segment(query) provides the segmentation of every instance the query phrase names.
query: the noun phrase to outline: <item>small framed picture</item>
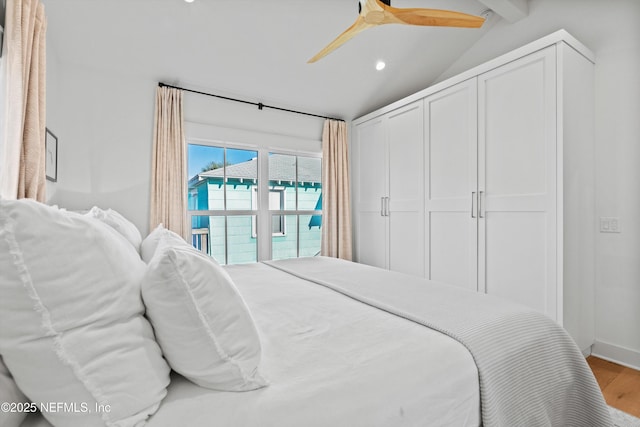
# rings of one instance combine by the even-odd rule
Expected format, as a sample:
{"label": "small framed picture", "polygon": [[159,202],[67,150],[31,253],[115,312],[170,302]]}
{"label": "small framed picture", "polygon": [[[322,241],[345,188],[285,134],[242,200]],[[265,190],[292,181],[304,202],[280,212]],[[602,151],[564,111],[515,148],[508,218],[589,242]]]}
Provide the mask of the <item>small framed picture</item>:
{"label": "small framed picture", "polygon": [[57,182],[57,165],[58,143],[58,139],[47,127],[46,131],[45,142],[46,157],[45,161],[45,165],[46,179],[53,182]]}

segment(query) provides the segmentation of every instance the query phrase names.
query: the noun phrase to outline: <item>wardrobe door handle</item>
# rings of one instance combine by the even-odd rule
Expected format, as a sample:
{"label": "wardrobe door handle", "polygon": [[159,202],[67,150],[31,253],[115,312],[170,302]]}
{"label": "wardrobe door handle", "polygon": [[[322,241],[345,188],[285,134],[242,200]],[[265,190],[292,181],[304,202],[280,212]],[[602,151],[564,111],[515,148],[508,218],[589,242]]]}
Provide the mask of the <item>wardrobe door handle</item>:
{"label": "wardrobe door handle", "polygon": [[485,215],[483,215],[482,206],[482,202],[484,191],[479,191],[478,204],[478,217],[481,218],[485,218]]}
{"label": "wardrobe door handle", "polygon": [[381,205],[380,212],[381,216],[385,216],[385,197],[381,197]]}
{"label": "wardrobe door handle", "polygon": [[475,210],[475,205],[474,201],[475,201],[476,192],[474,190],[471,194],[471,218],[476,218],[475,214],[474,216]]}

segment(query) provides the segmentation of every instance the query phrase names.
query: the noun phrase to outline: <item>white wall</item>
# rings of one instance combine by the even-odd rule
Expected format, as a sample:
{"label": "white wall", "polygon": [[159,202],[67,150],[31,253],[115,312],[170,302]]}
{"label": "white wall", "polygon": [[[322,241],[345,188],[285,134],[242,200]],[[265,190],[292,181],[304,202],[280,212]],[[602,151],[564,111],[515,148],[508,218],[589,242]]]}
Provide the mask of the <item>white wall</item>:
{"label": "white wall", "polygon": [[595,93],[596,101],[596,217],[620,217],[622,229],[621,234],[596,233],[596,343],[593,353],[640,368],[640,76],[640,0],[529,0],[529,17],[512,25],[501,20],[437,80],[440,81],[555,31],[563,28],[596,53]]}
{"label": "white wall", "polygon": [[[138,77],[124,76],[62,63],[51,45],[48,49],[49,66],[48,73],[47,125],[59,138],[58,183],[48,183],[48,203],[71,209],[87,209],[94,205],[115,209],[134,222],[144,235],[149,231],[150,167],[152,147],[155,94],[158,81]],[[215,125],[225,132],[229,128],[244,129],[254,132],[256,145],[260,146],[259,134],[264,133],[270,134],[270,145],[290,149],[298,148],[296,141],[300,141],[300,148],[306,151],[319,151],[323,120],[315,118],[268,110],[194,94],[186,93],[184,100],[185,121]],[[278,135],[283,135],[281,145],[274,141]]]}
{"label": "white wall", "polygon": [[150,157],[153,123],[154,82],[104,74],[98,70],[81,69],[58,62],[55,73],[48,73],[47,125],[58,138],[58,182],[48,184],[48,202],[70,209],[87,209],[94,205],[113,208],[132,220],[144,232],[148,229]]}

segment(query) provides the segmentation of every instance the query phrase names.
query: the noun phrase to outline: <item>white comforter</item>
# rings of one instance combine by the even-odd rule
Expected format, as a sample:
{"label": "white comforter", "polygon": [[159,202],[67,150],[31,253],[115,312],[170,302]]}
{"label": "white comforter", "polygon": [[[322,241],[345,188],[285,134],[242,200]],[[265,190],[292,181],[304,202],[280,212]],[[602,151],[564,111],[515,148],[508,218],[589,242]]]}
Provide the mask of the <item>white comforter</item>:
{"label": "white comforter", "polygon": [[580,351],[567,332],[549,318],[534,310],[490,296],[402,274],[332,258],[319,257],[265,262],[275,268],[333,290],[361,302],[442,332],[462,343],[470,352],[476,364],[479,376],[482,423],[487,427],[519,426],[536,427],[609,427],[613,425],[609,411],[593,374]]}
{"label": "white comforter", "polygon": [[[178,376],[173,377],[168,393],[159,410],[149,421],[148,427],[190,426],[255,427],[317,427],[347,426],[351,427],[438,426],[479,426],[480,410],[478,372],[470,354],[460,343],[436,331],[356,301],[343,295],[262,264],[226,267],[252,313],[261,337],[263,348],[262,371],[272,384],[263,389],[239,393],[214,391],[201,388]],[[32,417],[23,426],[48,426],[42,418]]]}

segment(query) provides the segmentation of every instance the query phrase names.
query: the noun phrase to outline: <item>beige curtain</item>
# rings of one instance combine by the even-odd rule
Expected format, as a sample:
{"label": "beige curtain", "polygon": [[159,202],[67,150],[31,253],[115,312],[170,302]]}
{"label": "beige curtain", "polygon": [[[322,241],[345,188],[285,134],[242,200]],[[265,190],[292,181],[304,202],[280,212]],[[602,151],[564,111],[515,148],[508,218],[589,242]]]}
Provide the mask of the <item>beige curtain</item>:
{"label": "beige curtain", "polygon": [[159,224],[163,224],[165,228],[175,232],[184,238],[188,239],[187,212],[186,165],[185,142],[183,124],[183,92],[178,89],[163,87],[158,87],[156,94],[154,139],[152,162],[150,224],[152,230]]}
{"label": "beige curtain", "polygon": [[346,122],[327,119],[324,124],[323,135],[323,207],[321,255],[349,260],[352,260],[352,240],[350,194],[349,163]]}
{"label": "beige curtain", "polygon": [[45,136],[46,104],[46,21],[43,4],[38,0],[7,0],[6,9],[6,43],[4,71],[4,131],[0,145],[0,196],[11,199],[22,198],[31,198],[45,202]]}

